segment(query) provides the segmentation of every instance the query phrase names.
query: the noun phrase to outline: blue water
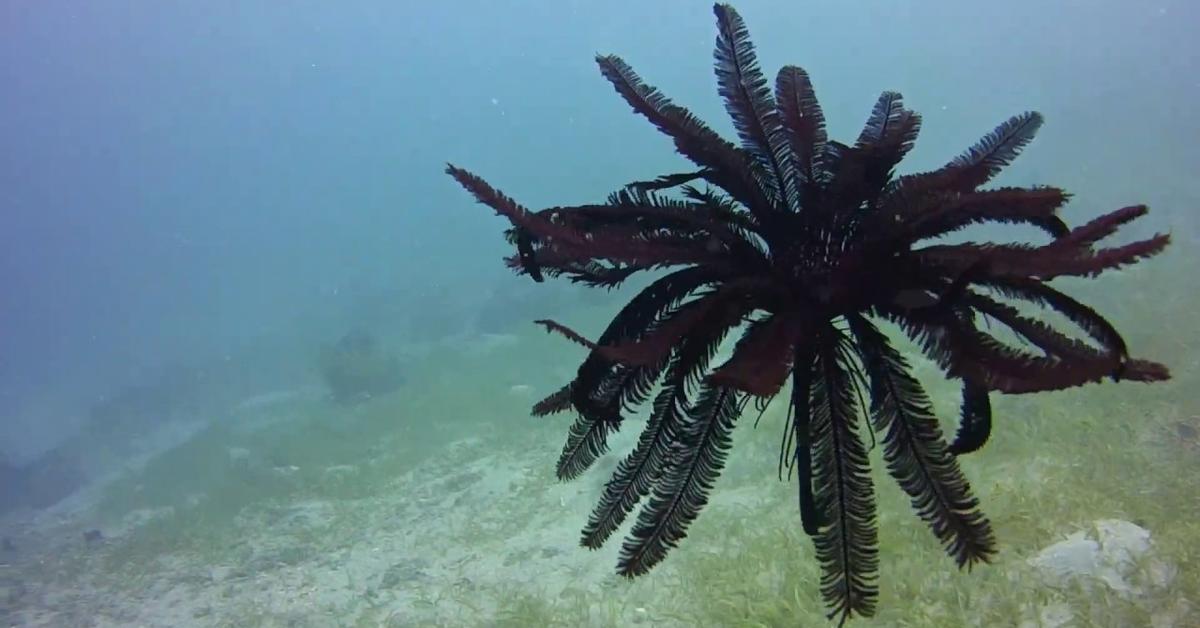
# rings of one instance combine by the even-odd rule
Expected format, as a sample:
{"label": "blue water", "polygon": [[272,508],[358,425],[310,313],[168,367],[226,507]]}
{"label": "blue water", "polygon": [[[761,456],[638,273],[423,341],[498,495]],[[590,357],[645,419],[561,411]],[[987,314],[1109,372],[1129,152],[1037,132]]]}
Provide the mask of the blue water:
{"label": "blue water", "polygon": [[[668,142],[621,101],[594,67],[595,53],[619,53],[649,82],[732,138],[711,71],[713,21],[710,2],[688,0],[375,2],[173,2],[0,1],[0,449],[0,457],[24,465],[87,431],[99,405],[180,365],[208,372],[252,354],[224,408],[271,391],[311,389],[313,354],[352,328],[368,326],[401,354],[428,355],[404,346],[465,333],[526,333],[533,317],[539,295],[502,267],[504,221],[471,200],[442,170],[447,160],[469,168],[532,207],[596,201],[623,183],[683,168]],[[785,63],[800,64],[811,73],[833,137],[854,138],[880,90],[895,89],[925,118],[921,139],[901,168],[912,171],[939,166],[1012,114],[1035,108],[1048,118],[1042,132],[998,184],[1057,184],[1077,194],[1064,215],[1072,223],[1120,206],[1147,202],[1154,212],[1129,233],[1174,232],[1173,256],[1160,263],[1194,268],[1200,162],[1199,4],[1183,0],[929,1],[745,0],[738,2],[768,75]],[[550,309],[582,307],[580,293],[548,287]],[[1185,271],[1162,290],[1190,293],[1200,285]],[[504,385],[551,379],[533,363]],[[1113,297],[1129,320],[1151,312]],[[409,380],[420,380],[421,358],[408,359]]]}

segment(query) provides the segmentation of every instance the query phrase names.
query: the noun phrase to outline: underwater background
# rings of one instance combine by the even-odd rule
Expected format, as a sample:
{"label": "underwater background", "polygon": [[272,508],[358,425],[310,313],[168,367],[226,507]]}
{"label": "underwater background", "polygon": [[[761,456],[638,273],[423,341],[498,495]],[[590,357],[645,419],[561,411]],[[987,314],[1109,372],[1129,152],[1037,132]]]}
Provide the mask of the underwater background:
{"label": "underwater background", "polygon": [[[504,268],[506,222],[475,202],[442,172],[446,161],[465,164],[533,207],[597,201],[624,183],[682,167],[668,140],[630,111],[595,68],[595,53],[618,53],[647,81],[732,138],[712,74],[713,14],[708,1],[89,2],[0,2],[0,621],[13,626],[827,626],[817,587],[819,567],[798,521],[794,485],[776,479],[782,404],[740,422],[725,473],[685,542],[656,570],[631,582],[612,573],[619,545],[594,552],[578,547],[578,532],[613,468],[637,438],[636,427],[623,429],[597,467],[571,483],[558,483],[553,470],[571,417],[531,418],[530,405],[571,379],[585,350],[531,324],[552,317],[594,336],[635,289],[590,290],[553,280],[538,285]],[[738,1],[765,69],[798,63],[811,74],[833,137],[853,138],[881,90],[898,90],[924,118],[922,134],[900,172],[936,168],[1010,115],[1035,108],[1047,124],[995,185],[1056,184],[1075,194],[1062,216],[1072,225],[1119,207],[1145,202],[1152,212],[1121,237],[1171,232],[1172,247],[1137,266],[1064,285],[1115,322],[1134,352],[1171,366],[1170,382],[1102,384],[1031,396],[993,396],[997,428],[986,448],[962,461],[1001,542],[996,563],[960,573],[891,483],[879,481],[880,610],[858,626],[1200,626],[1200,460],[1199,213],[1200,5],[1183,1],[848,2]],[[906,341],[901,343],[952,430],[959,389]]]}

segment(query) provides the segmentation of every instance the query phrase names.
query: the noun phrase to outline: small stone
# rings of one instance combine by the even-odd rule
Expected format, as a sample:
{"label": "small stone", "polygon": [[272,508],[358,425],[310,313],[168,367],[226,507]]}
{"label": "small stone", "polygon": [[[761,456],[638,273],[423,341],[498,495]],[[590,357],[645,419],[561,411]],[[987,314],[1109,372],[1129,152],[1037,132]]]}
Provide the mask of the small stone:
{"label": "small stone", "polygon": [[1144,595],[1146,586],[1160,587],[1170,583],[1174,577],[1174,567],[1164,562],[1150,562],[1145,577],[1138,579],[1137,567],[1152,548],[1150,532],[1128,521],[1110,519],[1096,521],[1091,531],[1076,532],[1063,541],[1049,546],[1030,559],[1028,563],[1040,572],[1050,585],[1061,584],[1065,581],[1077,580],[1086,587],[1098,582],[1126,599],[1131,599]]}

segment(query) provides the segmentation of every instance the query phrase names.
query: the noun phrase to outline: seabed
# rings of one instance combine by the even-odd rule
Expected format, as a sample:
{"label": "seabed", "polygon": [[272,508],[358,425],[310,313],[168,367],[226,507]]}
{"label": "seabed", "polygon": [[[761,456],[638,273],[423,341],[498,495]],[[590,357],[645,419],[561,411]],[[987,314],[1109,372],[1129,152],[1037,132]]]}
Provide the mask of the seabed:
{"label": "seabed", "polygon": [[[567,380],[579,360],[578,348],[528,325],[511,334],[460,338],[429,349],[400,391],[348,407],[306,390],[270,394],[238,404],[224,419],[161,426],[179,435],[68,501],[46,511],[9,513],[0,526],[15,548],[0,555],[0,621],[19,626],[828,626],[818,594],[818,566],[799,524],[794,486],[775,477],[784,404],[774,403],[755,429],[753,413],[740,420],[727,470],[686,540],[653,572],[632,582],[614,574],[619,538],[597,553],[578,547],[578,534],[616,461],[630,450],[639,429],[631,424],[611,440],[612,451],[579,481],[559,483],[552,472],[571,417],[530,418],[529,405]],[[1196,291],[1150,294],[1155,285],[1170,285],[1177,254],[1165,262],[1111,275],[1081,290],[1125,332],[1135,352],[1170,364],[1175,380],[1166,384],[1109,383],[1059,393],[994,399],[996,428],[987,447],[962,461],[1002,544],[995,564],[960,573],[882,470],[878,449],[872,452],[879,495],[881,590],[877,617],[851,620],[850,626],[924,627],[1015,626],[1200,626],[1200,504],[1197,387],[1200,382],[1200,327],[1182,323],[1165,334],[1166,321],[1191,321],[1200,305]],[[1068,537],[1089,544],[1107,519],[1136,525],[1150,533],[1147,549],[1104,574],[1074,576],[1047,570],[1035,557]],[[935,366],[909,354],[952,430],[959,388],[939,377]],[[581,309],[561,316],[586,329],[601,324],[610,308]],[[1137,325],[1146,302],[1156,306],[1151,326]],[[86,543],[83,532],[101,529],[104,539]],[[99,435],[78,445],[104,448]],[[1122,305],[1104,297],[1129,294]]]}

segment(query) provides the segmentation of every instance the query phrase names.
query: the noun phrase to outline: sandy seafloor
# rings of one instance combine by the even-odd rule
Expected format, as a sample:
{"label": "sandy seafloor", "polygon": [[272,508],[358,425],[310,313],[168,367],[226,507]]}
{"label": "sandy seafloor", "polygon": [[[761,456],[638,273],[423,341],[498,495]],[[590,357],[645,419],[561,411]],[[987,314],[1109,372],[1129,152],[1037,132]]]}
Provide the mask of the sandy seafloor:
{"label": "sandy seafloor", "polygon": [[[739,423],[727,470],[688,538],[652,574],[631,582],[613,575],[620,539],[595,552],[578,547],[578,534],[616,461],[632,448],[641,421],[636,418],[611,441],[613,451],[585,476],[569,484],[556,481],[552,472],[571,417],[531,418],[527,407],[571,374],[579,350],[529,325],[511,333],[453,338],[429,349],[402,390],[352,407],[334,405],[312,383],[243,399],[220,422],[197,416],[164,423],[143,436],[142,455],[131,456],[81,493],[46,511],[10,513],[0,529],[15,544],[0,563],[0,619],[13,626],[566,626],[825,625],[811,545],[799,530],[793,485],[777,481],[775,464],[784,408],[775,403],[755,429],[751,413]],[[963,463],[1002,542],[997,563],[961,574],[912,512],[873,451],[881,532],[881,596],[877,618],[854,620],[852,626],[1200,626],[1196,471],[1200,470],[1200,449],[1180,426],[1196,421],[1197,329],[1169,337],[1133,325],[1134,309],[1115,313],[1136,352],[1171,363],[1176,379],[1167,385],[1111,384],[1034,397],[997,397],[994,441]],[[1150,531],[1152,547],[1125,575],[1128,591],[1086,578],[1046,577],[1029,563],[1040,550],[1108,518],[1132,522]],[[957,389],[924,360],[915,365],[951,428]],[[1191,312],[1194,297],[1186,295],[1157,300],[1173,316]],[[1159,275],[1120,275],[1104,279],[1112,289],[1129,289]],[[603,312],[568,318],[587,329]],[[95,527],[105,539],[87,544],[81,534]]]}

